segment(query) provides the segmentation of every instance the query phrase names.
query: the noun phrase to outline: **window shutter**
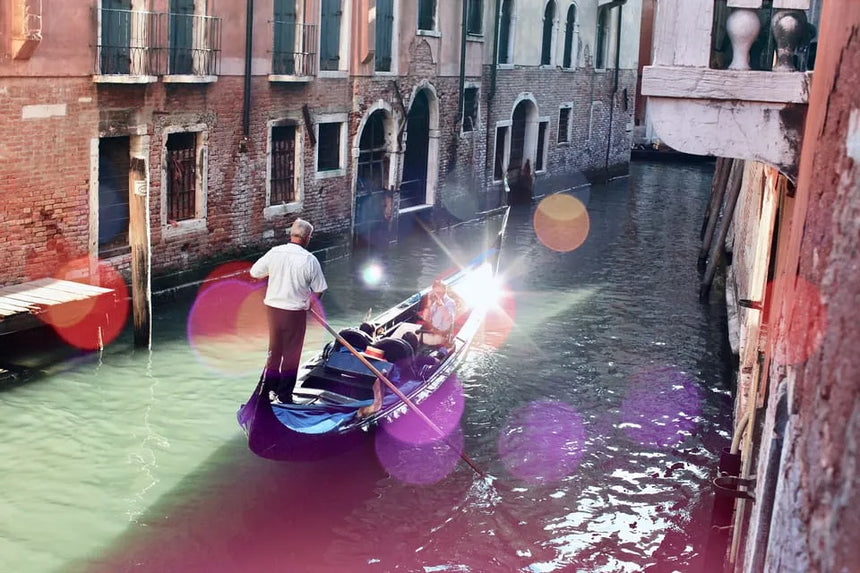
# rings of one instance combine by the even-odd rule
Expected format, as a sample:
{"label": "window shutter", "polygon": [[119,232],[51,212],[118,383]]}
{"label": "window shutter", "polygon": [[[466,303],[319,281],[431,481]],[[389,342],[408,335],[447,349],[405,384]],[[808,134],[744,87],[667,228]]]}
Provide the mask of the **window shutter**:
{"label": "window shutter", "polygon": [[375,71],[391,71],[392,45],[392,36],[394,16],[393,15],[393,0],[377,0],[376,5],[376,14]]}

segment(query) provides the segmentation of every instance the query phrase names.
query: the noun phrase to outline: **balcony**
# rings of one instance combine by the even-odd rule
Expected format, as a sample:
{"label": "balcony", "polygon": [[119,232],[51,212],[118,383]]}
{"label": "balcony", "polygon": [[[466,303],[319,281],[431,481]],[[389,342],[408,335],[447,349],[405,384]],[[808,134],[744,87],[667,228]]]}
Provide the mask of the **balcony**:
{"label": "balcony", "polygon": [[654,36],[654,64],[643,69],[642,94],[648,97],[648,112],[654,129],[661,140],[672,148],[686,153],[755,160],[770,164],[791,178],[795,178],[814,61],[814,28],[807,23],[805,10],[809,8],[809,0],[662,0],[658,5]]}
{"label": "balcony", "polygon": [[130,10],[100,9],[98,13],[96,52],[93,81],[97,83],[111,83],[130,84],[155,82],[160,75],[165,83],[204,83],[216,81],[220,70],[221,38],[221,18],[188,14],[160,13]]}
{"label": "balcony", "polygon": [[316,54],[315,50],[317,42],[316,25],[301,24],[293,20],[280,21],[276,20],[271,22],[273,38],[272,69],[269,78],[269,82],[277,82],[298,83],[311,81],[316,73]]}
{"label": "balcony", "polygon": [[160,22],[159,14],[151,12],[109,9],[101,9],[96,54],[94,81],[98,83],[147,83],[156,81],[158,73],[158,50],[153,47],[155,39],[160,38],[159,27]]}

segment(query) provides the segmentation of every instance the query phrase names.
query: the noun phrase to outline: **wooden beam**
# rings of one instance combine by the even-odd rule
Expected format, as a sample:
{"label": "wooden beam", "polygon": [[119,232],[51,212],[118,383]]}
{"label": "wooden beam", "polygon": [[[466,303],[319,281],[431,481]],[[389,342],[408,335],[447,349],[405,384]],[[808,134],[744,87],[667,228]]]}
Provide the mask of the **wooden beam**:
{"label": "wooden beam", "polygon": [[150,234],[148,170],[146,156],[148,149],[148,136],[131,137],[131,153],[129,175],[129,238],[131,253],[133,332],[134,346],[151,348],[151,290],[150,277],[151,255]]}
{"label": "wooden beam", "polygon": [[738,100],[750,102],[791,103],[808,104],[812,72],[788,72],[723,70],[674,66],[644,66],[642,74],[641,93],[646,96],[689,99]]}

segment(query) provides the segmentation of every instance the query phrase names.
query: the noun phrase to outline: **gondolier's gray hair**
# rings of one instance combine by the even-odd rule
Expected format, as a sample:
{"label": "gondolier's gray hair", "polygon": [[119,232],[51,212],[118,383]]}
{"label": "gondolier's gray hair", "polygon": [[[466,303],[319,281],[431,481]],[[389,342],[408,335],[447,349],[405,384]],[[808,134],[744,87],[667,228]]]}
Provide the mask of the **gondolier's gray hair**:
{"label": "gondolier's gray hair", "polygon": [[303,241],[307,241],[310,237],[314,229],[313,225],[300,218],[294,221],[290,230],[290,236],[295,237]]}

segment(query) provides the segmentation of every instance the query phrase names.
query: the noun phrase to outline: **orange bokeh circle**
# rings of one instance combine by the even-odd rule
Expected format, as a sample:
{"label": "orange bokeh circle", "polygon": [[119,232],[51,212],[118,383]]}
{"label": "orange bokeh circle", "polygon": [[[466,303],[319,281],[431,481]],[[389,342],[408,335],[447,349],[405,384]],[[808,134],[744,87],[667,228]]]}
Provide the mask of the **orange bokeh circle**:
{"label": "orange bokeh circle", "polygon": [[542,244],[551,249],[558,252],[568,252],[574,250],[583,244],[589,234],[590,222],[586,207],[579,199],[567,194],[555,194],[542,199],[535,211],[533,222],[536,235]]}

